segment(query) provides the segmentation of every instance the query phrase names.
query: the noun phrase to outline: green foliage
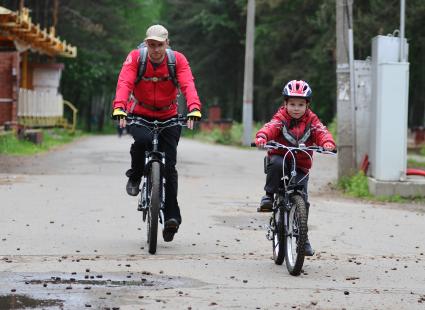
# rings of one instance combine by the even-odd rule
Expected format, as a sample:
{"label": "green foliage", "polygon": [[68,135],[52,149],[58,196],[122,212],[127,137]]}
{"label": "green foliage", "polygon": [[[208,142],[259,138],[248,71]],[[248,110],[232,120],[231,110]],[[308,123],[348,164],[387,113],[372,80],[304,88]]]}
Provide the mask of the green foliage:
{"label": "green foliage", "polygon": [[367,197],[371,197],[368,187],[368,180],[366,175],[362,172],[358,172],[357,174],[351,177],[344,177],[339,181],[338,186],[340,188],[346,193],[351,196],[358,197],[366,198]]}
{"label": "green foliage", "polygon": [[350,177],[344,177],[339,180],[338,184],[338,188],[342,190],[346,194],[353,197],[361,198],[376,201],[388,202],[403,203],[415,201],[419,202],[423,201],[423,197],[404,198],[399,195],[387,196],[374,196],[369,193],[368,186],[368,178],[363,172],[359,172],[355,175]]}
{"label": "green foliage", "polygon": [[425,156],[425,146],[423,146],[420,150],[420,152],[419,153],[423,156]]}
{"label": "green foliage", "polygon": [[410,168],[420,168],[425,169],[425,161],[419,161],[411,159],[408,159],[407,163],[407,167]]}
{"label": "green foliage", "polygon": [[74,134],[62,129],[54,129],[50,130],[43,130],[43,140],[41,145],[37,145],[29,141],[17,139],[16,135],[13,134],[0,136],[0,154],[11,155],[31,155],[39,153],[44,152],[55,147],[68,143],[81,136],[81,132],[74,133]]}
{"label": "green foliage", "polygon": [[150,24],[159,20],[162,9],[162,1],[146,0],[147,1],[135,0],[122,1],[114,0],[93,1],[81,0],[71,0],[60,4],[58,31],[59,35],[78,48],[78,55],[76,59],[68,59],[62,60],[65,64],[65,68],[61,82],[61,91],[65,99],[74,103],[79,110],[79,117],[83,119],[85,128],[89,130],[102,128],[104,120],[110,115],[111,105],[115,90],[118,76],[122,64],[130,50],[136,48],[144,38],[146,29]]}
{"label": "green foliage", "polygon": [[335,143],[336,142],[338,141],[337,128],[337,122],[336,118],[337,117],[333,118],[332,122],[327,126],[334,139]]}
{"label": "green foliage", "polygon": [[[186,129],[183,132],[183,136],[200,140],[212,143],[215,143],[227,145],[240,146],[242,145],[243,129],[243,125],[237,122],[233,122],[231,129],[227,131],[222,131],[218,128],[213,129],[211,132],[205,132],[197,130],[193,131]],[[252,135],[252,139],[254,140],[255,135],[257,131],[261,128],[261,123],[254,123]]]}

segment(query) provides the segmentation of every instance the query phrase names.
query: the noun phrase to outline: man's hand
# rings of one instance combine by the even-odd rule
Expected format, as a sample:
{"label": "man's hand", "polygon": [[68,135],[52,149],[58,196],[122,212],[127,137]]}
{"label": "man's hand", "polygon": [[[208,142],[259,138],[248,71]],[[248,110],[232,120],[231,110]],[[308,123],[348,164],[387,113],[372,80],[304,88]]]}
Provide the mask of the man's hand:
{"label": "man's hand", "polygon": [[323,144],[323,148],[327,151],[333,151],[335,149],[335,145],[334,147],[333,143],[327,142]]}
{"label": "man's hand", "polygon": [[119,124],[120,128],[125,128],[126,126],[126,121],[127,113],[121,108],[116,108],[113,110],[112,117],[113,119],[118,120],[119,120]]}
{"label": "man's hand", "polygon": [[264,137],[260,136],[255,139],[255,143],[258,148],[264,148],[264,147],[267,142],[267,141]]}
{"label": "man's hand", "polygon": [[201,112],[197,109],[195,109],[190,112],[190,113],[187,114],[187,127],[192,130],[194,126],[194,122],[196,121],[200,121],[202,117],[202,116]]}

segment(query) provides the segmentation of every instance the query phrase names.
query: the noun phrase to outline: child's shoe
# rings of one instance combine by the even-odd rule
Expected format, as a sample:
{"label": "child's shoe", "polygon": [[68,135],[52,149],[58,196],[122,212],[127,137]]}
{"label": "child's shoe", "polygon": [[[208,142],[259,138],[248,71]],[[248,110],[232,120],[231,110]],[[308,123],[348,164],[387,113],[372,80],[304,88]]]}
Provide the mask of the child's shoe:
{"label": "child's shoe", "polygon": [[315,252],[310,243],[308,239],[308,237],[305,243],[304,252],[305,250],[305,256],[313,256]]}
{"label": "child's shoe", "polygon": [[262,197],[259,208],[257,208],[257,212],[272,212],[273,206],[273,200],[274,202],[273,196],[267,195],[266,195]]}

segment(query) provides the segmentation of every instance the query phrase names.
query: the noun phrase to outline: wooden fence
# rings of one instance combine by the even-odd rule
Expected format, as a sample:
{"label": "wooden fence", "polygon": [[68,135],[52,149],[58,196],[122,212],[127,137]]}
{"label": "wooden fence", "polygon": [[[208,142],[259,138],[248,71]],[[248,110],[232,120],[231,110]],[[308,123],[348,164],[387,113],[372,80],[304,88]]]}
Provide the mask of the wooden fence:
{"label": "wooden fence", "polygon": [[[64,102],[62,95],[49,92],[35,91],[21,88],[19,91],[17,111],[18,120],[18,124],[29,127],[48,127],[59,126],[69,128],[70,126],[72,131],[75,130],[77,109],[69,102]],[[72,118],[73,116],[72,124],[68,124],[67,120],[64,117],[64,103],[71,109],[73,113]]]}

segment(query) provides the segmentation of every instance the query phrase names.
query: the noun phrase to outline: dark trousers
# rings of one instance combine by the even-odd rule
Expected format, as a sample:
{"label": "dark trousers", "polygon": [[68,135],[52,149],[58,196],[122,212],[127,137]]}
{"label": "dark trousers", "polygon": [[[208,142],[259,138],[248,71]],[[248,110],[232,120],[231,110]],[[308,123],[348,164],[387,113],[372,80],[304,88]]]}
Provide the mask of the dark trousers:
{"label": "dark trousers", "polygon": [[[181,133],[181,126],[174,126],[163,129],[159,135],[159,142],[158,146],[160,151],[165,153],[165,197],[164,214],[165,220],[172,218],[177,219],[181,224],[181,215],[177,200],[178,184],[178,176],[176,168],[177,152],[177,147]],[[131,147],[130,151],[131,157],[131,169],[127,172],[127,176],[133,179],[138,179],[142,177],[145,161],[145,151],[148,151],[152,149],[152,133],[148,128],[135,126],[130,126],[130,134],[134,137],[134,142]]]}
{"label": "dark trousers", "polygon": [[[279,155],[272,155],[267,166],[267,171],[266,184],[264,188],[266,192],[271,193],[277,193],[283,174],[283,156]],[[296,172],[297,172],[296,179],[297,184],[305,186],[304,187],[306,205],[308,210],[309,205],[307,190],[309,176],[305,177],[307,173],[300,169],[297,169]],[[289,176],[291,164],[289,154],[286,159],[285,166],[285,174]]]}

